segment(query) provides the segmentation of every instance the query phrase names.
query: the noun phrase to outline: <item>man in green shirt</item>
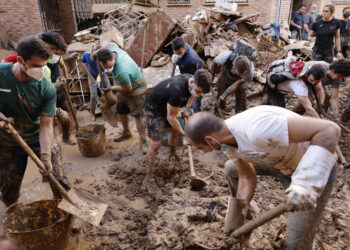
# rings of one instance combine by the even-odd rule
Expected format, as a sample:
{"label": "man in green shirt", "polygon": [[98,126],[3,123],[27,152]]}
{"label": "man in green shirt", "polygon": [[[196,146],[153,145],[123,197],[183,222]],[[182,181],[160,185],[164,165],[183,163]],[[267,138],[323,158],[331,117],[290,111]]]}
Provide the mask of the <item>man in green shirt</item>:
{"label": "man in green shirt", "polygon": [[[34,37],[29,37],[20,41],[17,48],[17,62],[0,64],[0,121],[8,121],[6,117],[11,117],[14,121],[13,126],[36,154],[39,155],[48,172],[52,171],[51,156],[51,150],[53,134],[53,117],[55,116],[56,100],[56,90],[54,86],[44,75],[44,68],[50,55],[44,43],[40,40]],[[4,203],[8,207],[16,203],[19,197],[21,184],[26,168],[28,155],[6,131],[0,129],[0,184],[1,198]],[[51,186],[53,192],[58,191]]]}
{"label": "man in green shirt", "polygon": [[146,139],[146,128],[145,117],[143,109],[143,105],[145,98],[145,93],[147,85],[145,80],[138,66],[129,55],[112,42],[109,46],[100,50],[97,55],[99,61],[104,69],[112,74],[114,81],[114,86],[109,87],[104,91],[110,91],[117,92],[117,113],[121,120],[123,128],[123,133],[120,137],[115,139],[115,141],[121,141],[132,137],[129,127],[128,113],[135,117],[137,129],[140,136],[140,145],[141,151],[145,154],[147,150]]}

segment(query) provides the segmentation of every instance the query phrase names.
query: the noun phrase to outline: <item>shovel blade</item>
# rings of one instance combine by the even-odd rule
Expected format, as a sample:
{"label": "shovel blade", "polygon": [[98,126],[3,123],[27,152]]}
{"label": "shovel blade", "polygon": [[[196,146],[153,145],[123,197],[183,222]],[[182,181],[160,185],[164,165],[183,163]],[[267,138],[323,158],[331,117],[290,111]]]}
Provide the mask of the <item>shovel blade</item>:
{"label": "shovel blade", "polygon": [[80,190],[73,188],[71,188],[68,193],[69,197],[74,201],[74,205],[65,199],[64,199],[59,203],[58,208],[59,208],[78,217],[87,222],[95,226],[99,225],[108,206],[109,205],[105,203],[99,198],[94,196],[86,191]]}
{"label": "shovel blade", "polygon": [[206,182],[199,178],[193,177],[190,181],[190,183],[189,183],[191,187],[191,189],[196,190],[200,190],[206,186],[207,184]]}

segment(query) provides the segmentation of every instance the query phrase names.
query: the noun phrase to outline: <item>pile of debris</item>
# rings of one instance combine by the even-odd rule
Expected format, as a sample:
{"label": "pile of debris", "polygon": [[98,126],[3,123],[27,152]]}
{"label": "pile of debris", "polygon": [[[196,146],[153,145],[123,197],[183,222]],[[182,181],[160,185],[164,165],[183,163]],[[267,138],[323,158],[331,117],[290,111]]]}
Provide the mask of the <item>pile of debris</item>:
{"label": "pile of debris", "polygon": [[[204,68],[210,68],[213,59],[222,52],[229,49],[238,39],[243,37],[258,49],[258,57],[255,63],[255,81],[262,84],[265,82],[264,72],[268,64],[275,60],[286,57],[289,50],[295,56],[310,61],[312,44],[306,41],[296,41],[289,39],[290,32],[286,23],[281,25],[275,23],[264,25],[258,24],[257,19],[260,13],[245,15],[240,12],[219,7],[208,8],[202,7],[192,16],[187,16],[181,21],[174,20],[164,13],[160,8],[153,6],[143,6],[132,4],[125,4],[104,14],[100,25],[81,31],[75,35],[76,39],[68,47],[68,53],[90,51],[94,43],[105,47],[109,42],[114,42],[128,53],[141,68],[147,80],[149,89],[164,79],[170,77],[172,71],[171,60],[172,51],[170,42],[176,37],[181,36],[199,55],[203,59]],[[81,87],[80,92],[88,93],[87,76],[80,68]],[[65,58],[72,74],[72,79],[76,77],[78,67],[74,63],[69,62],[70,58]],[[72,88],[78,84],[69,84]],[[158,73],[156,78],[154,72]]]}

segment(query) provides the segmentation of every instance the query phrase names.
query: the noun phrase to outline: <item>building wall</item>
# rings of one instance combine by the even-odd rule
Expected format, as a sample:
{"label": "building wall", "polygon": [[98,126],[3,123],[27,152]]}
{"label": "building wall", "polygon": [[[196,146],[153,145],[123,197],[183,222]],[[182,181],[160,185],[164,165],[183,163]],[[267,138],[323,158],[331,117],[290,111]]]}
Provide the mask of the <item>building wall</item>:
{"label": "building wall", "polygon": [[61,18],[61,22],[63,34],[63,36],[66,42],[69,43],[74,39],[74,35],[77,31],[77,27],[75,15],[73,7],[71,0],[58,0],[59,9]]}
{"label": "building wall", "polygon": [[0,0],[0,23],[6,30],[11,40],[17,41],[26,36],[33,35],[43,31],[39,8],[37,0]]}

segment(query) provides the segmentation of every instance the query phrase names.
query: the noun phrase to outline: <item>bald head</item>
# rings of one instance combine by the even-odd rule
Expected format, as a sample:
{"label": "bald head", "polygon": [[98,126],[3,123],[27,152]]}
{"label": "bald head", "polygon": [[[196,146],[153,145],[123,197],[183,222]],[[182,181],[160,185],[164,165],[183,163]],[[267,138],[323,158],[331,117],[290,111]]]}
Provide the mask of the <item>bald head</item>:
{"label": "bald head", "polygon": [[199,112],[190,117],[185,126],[185,135],[195,143],[201,144],[205,144],[206,143],[204,139],[205,136],[211,135],[222,130],[224,126],[224,120],[208,112]]}

